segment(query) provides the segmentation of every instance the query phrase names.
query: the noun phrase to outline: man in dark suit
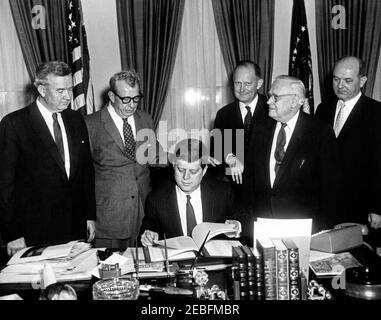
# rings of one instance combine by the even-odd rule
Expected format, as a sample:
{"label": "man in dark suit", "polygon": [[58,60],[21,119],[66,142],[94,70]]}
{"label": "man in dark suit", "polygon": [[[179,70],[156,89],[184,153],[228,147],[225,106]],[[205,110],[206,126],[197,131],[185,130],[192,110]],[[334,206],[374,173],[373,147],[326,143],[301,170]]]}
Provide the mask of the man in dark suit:
{"label": "man in dark suit", "polygon": [[[235,101],[223,107],[217,112],[214,124],[214,129],[221,130],[222,138],[221,144],[216,140],[213,141],[212,148],[214,158],[218,158],[217,156],[222,153],[222,158],[229,168],[231,176],[234,182],[238,184],[242,184],[242,174],[245,162],[243,158],[247,156],[251,131],[255,130],[255,126],[268,118],[268,108],[265,97],[257,93],[263,83],[259,66],[255,62],[245,60],[238,63],[233,73],[233,84]],[[240,186],[235,186],[238,196],[240,196],[241,190]],[[228,133],[223,131],[228,129]]]}
{"label": "man in dark suit", "polygon": [[140,91],[140,82],[139,75],[133,70],[127,70],[114,74],[110,80],[110,88],[108,94],[110,100],[108,104],[99,111],[85,118],[88,128],[95,171],[95,188],[97,217],[95,241],[96,247],[106,247],[114,249],[124,249],[129,246],[133,246],[139,231],[144,213],[144,207],[147,195],[151,189],[149,165],[157,163],[159,153],[163,154],[155,135],[153,124],[150,116],[137,108],[142,95]]}
{"label": "man in dark suit", "polygon": [[248,198],[252,199],[249,207],[247,221],[243,224],[249,227],[242,232],[246,236],[252,237],[253,221],[256,217],[275,218],[312,218],[314,231],[333,226],[336,222],[337,212],[336,205],[340,203],[337,197],[339,188],[340,176],[337,149],[333,130],[326,124],[299,110],[306,102],[304,85],[300,80],[287,76],[279,76],[272,85],[268,102],[270,118],[259,127],[250,147],[248,170],[244,172],[245,189]]}
{"label": "man in dark suit", "polygon": [[381,228],[381,190],[380,186],[381,172],[381,103],[370,98],[361,93],[361,89],[366,84],[365,65],[361,60],[352,56],[348,56],[339,60],[335,65],[333,73],[333,89],[338,99],[321,103],[317,109],[316,116],[327,122],[335,131],[339,150],[340,164],[343,174],[344,181],[341,187],[345,200],[344,204],[344,222],[352,222],[364,224],[369,220],[371,227]]}
{"label": "man in dark suit", "polygon": [[225,182],[209,179],[203,179],[207,169],[208,154],[205,146],[201,141],[194,139],[186,139],[181,141],[176,145],[173,153],[170,157],[170,160],[173,164],[175,182],[169,181],[159,188],[150,193],[147,199],[146,212],[141,229],[141,241],[144,246],[151,245],[155,240],[162,239],[165,232],[167,238],[185,235],[190,235],[194,227],[201,222],[224,222],[234,224],[238,234],[241,228],[240,223],[234,220],[226,220],[233,213],[234,197],[229,184]]}
{"label": "man in dark suit", "polygon": [[53,61],[44,63],[38,67],[34,83],[40,95],[34,103],[3,118],[0,125],[0,227],[2,236],[10,255],[27,246],[50,244],[85,238],[88,230],[88,242],[94,238],[95,222],[94,176],[86,125],[80,114],[68,108],[72,97],[73,85],[70,67],[62,62]]}

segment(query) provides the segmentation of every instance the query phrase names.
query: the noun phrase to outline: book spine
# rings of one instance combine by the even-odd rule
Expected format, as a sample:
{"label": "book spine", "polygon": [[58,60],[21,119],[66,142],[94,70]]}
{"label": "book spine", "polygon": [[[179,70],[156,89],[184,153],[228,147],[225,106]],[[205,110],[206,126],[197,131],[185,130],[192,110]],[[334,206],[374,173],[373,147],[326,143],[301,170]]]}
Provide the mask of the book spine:
{"label": "book spine", "polygon": [[248,300],[256,300],[256,291],[255,293],[256,287],[256,269],[256,264],[254,255],[250,248],[246,246],[243,246],[242,249],[246,256],[247,268],[246,273],[247,271],[247,282],[248,296]]}
{"label": "book spine", "polygon": [[247,269],[245,261],[245,259],[239,261],[239,267],[238,267],[240,286],[240,299],[243,300],[248,300],[248,290],[247,273]]}
{"label": "book spine", "polygon": [[288,261],[288,251],[287,249],[285,250],[278,250],[276,251],[277,259],[277,299],[280,300],[289,300],[289,282]]}
{"label": "book spine", "polygon": [[292,248],[290,249],[289,250],[289,284],[290,300],[300,300],[300,281],[299,260],[299,253],[298,248]]}
{"label": "book spine", "polygon": [[276,300],[277,296],[276,291],[276,258],[275,247],[271,247],[273,248],[265,248],[263,251],[264,276],[264,284],[265,300]]}
{"label": "book spine", "polygon": [[256,250],[255,257],[255,263],[256,267],[255,268],[255,280],[256,280],[255,284],[256,300],[264,300],[264,278],[263,261],[263,257],[260,251]]}

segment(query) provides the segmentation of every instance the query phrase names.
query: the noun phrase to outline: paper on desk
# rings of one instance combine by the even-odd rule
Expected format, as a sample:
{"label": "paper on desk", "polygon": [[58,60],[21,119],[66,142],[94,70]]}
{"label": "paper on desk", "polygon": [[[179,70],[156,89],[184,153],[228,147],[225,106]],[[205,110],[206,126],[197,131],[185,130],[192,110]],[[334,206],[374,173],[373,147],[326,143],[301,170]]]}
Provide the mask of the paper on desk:
{"label": "paper on desk", "polygon": [[310,250],[310,256],[309,261],[311,262],[321,260],[335,256],[335,253],[330,253],[314,250]]}
{"label": "paper on desk", "polygon": [[274,219],[258,218],[256,222],[254,222],[254,247],[256,247],[256,239],[260,237],[268,237],[272,239],[291,238],[299,248],[299,259],[300,267],[303,271],[308,282],[309,261],[311,236],[312,228],[312,219]]}

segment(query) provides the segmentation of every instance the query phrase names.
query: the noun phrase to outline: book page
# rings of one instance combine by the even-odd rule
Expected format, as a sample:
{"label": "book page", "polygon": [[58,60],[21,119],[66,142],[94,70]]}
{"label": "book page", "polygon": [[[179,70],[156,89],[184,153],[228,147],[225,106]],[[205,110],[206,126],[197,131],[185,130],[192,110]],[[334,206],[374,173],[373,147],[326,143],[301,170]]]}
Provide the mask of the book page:
{"label": "book page", "polygon": [[[38,246],[28,247],[23,249],[19,251],[8,261],[7,265],[29,262],[34,262],[48,259],[61,258],[69,258],[73,257],[81,252],[88,250],[90,247],[90,245],[85,243],[82,245],[76,246],[79,241],[72,241],[65,244],[58,245],[52,246]],[[77,248],[73,251],[72,251],[75,246]]]}
{"label": "book page", "polygon": [[210,257],[232,257],[232,247],[235,246],[240,246],[242,245],[240,241],[236,240],[209,240],[205,245],[205,249]]}
{"label": "book page", "polygon": [[[183,260],[192,259],[195,257],[195,251],[197,251],[197,249],[185,249],[181,250],[173,249],[168,249],[168,260],[171,261]],[[160,246],[159,247],[155,246],[149,246],[145,248],[148,250],[148,251],[151,263],[152,262],[156,262],[165,261],[165,251],[164,247]]]}
{"label": "book page", "polygon": [[[167,244],[168,252],[169,254],[169,250],[180,250],[184,251],[193,250],[197,251],[199,249],[198,248],[192,238],[191,238],[187,236],[180,236],[176,237],[170,238],[166,240]],[[160,240],[155,242],[154,247],[158,246],[164,248],[165,244],[164,245],[164,240]]]}
{"label": "book page", "polygon": [[199,249],[205,238],[209,231],[210,231],[207,241],[220,234],[235,235],[236,231],[234,230],[234,226],[230,224],[220,223],[211,223],[206,222],[198,224],[193,230],[192,233],[192,238]]}

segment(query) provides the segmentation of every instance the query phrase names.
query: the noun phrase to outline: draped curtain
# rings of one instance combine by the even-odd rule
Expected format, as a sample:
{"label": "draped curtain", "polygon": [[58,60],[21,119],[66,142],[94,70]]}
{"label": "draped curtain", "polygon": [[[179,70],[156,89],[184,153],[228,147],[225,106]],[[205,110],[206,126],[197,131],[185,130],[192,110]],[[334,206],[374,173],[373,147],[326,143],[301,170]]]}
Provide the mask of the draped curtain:
{"label": "draped curtain", "polygon": [[[67,47],[66,14],[66,1],[58,0],[9,0],[10,5],[14,21],[29,75],[33,79],[37,66],[43,62],[53,60],[60,60],[69,63],[69,55]],[[32,20],[35,14],[32,14],[32,8],[38,5],[45,8],[46,25],[46,29],[33,29]]]}
{"label": "draped curtain", "polygon": [[[159,139],[163,146],[168,140],[168,147],[181,137],[181,132],[189,135],[193,133],[205,142],[209,143],[207,130],[201,131],[203,129],[212,129],[215,116],[218,109],[232,100],[230,88],[214,20],[212,4],[210,0],[186,0],[178,51],[171,81],[169,86],[168,93],[158,132]],[[173,134],[178,137],[167,137],[168,133]]]}
{"label": "draped curtain", "polygon": [[144,99],[143,109],[152,116],[155,127],[158,125],[163,109],[170,79],[172,74],[175,61],[181,29],[185,0],[143,0],[143,12],[144,16],[143,23],[144,24],[143,31],[144,53],[143,59],[144,79]]}
{"label": "draped curtain", "polygon": [[[320,0],[316,2],[316,22],[319,77],[322,99],[326,100],[333,97],[332,81],[332,71],[335,61],[345,55],[354,55],[365,61],[368,80],[364,90],[365,94],[372,96],[376,75],[378,59],[380,54],[381,34],[381,1],[377,0]],[[340,11],[336,13],[332,13],[332,8],[337,5],[340,5]],[[331,24],[332,20],[338,24],[334,28]],[[345,29],[337,27],[345,23]],[[343,16],[338,16],[341,14],[346,14]]]}
{"label": "draped curtain", "polygon": [[10,9],[9,1],[0,1],[0,11],[2,14],[0,21],[0,120],[7,114],[28,105],[33,99],[33,92],[30,88],[31,83],[15,28]]}
{"label": "draped curtain", "polygon": [[134,21],[135,13],[135,0],[116,0],[117,14],[118,30],[122,67],[124,70],[132,68],[139,72],[139,69],[137,63],[137,53],[136,36],[135,19]]}
{"label": "draped curtain", "polygon": [[264,81],[264,85],[259,92],[267,93],[271,85],[272,67],[273,44],[274,16],[275,7],[274,0],[212,0],[213,7],[216,26],[228,75],[232,75],[233,70],[239,60],[254,60],[260,67]]}

